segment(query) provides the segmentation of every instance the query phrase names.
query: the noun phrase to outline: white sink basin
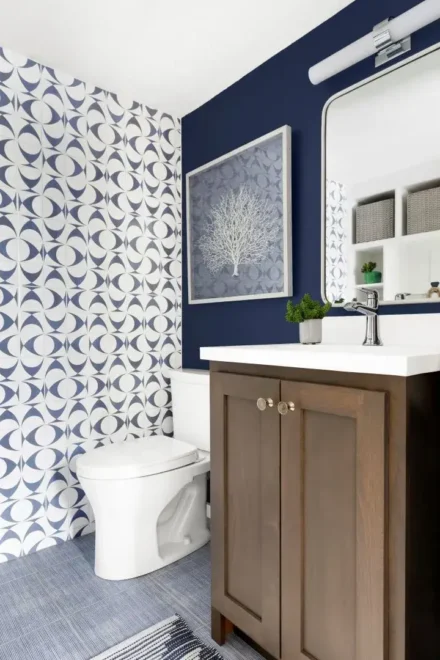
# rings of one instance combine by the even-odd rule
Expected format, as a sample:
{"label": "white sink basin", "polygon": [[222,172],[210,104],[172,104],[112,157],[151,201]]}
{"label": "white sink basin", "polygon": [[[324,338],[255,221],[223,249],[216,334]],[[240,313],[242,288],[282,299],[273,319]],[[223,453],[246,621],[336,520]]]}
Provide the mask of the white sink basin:
{"label": "white sink basin", "polygon": [[358,345],[349,345],[325,344],[315,345],[287,344],[211,347],[200,348],[200,357],[205,360],[238,363],[265,365],[346,372],[390,375],[406,377],[424,373],[440,371],[440,342],[438,346],[397,346],[365,347]]}

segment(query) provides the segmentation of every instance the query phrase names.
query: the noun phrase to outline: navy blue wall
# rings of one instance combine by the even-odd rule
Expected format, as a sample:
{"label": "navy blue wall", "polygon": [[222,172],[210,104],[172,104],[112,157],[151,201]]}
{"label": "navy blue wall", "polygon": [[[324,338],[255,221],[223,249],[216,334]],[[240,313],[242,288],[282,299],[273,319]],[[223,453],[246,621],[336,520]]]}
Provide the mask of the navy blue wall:
{"label": "navy blue wall", "polygon": [[[413,0],[356,0],[350,6],[256,69],[235,84],[183,119],[183,174],[285,124],[292,126],[293,270],[294,299],[308,292],[320,299],[320,239],[321,113],[327,99],[339,91],[375,73],[373,57],[316,87],[309,82],[308,71],[310,66],[365,34],[384,18],[398,15],[418,3]],[[185,228],[186,217],[184,211],[183,292],[183,363],[185,367],[208,367],[199,358],[199,346],[274,343],[289,343],[297,340],[297,327],[284,322],[285,299],[188,305]],[[440,41],[440,21],[413,35],[413,53]],[[440,312],[440,304],[382,307],[382,313]]]}

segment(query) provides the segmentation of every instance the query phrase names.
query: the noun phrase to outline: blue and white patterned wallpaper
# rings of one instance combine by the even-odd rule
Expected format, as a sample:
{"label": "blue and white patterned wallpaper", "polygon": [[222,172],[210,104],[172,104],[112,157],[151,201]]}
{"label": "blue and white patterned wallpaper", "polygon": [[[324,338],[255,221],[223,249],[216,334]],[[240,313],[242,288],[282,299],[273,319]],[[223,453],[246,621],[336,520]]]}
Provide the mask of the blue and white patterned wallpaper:
{"label": "blue and white patterned wallpaper", "polygon": [[331,302],[342,299],[346,294],[348,275],[347,236],[346,226],[347,218],[347,196],[344,184],[327,179],[326,186],[326,249],[325,253],[326,259],[326,270],[325,291],[327,299]]}
{"label": "blue and white patterned wallpaper", "polygon": [[169,384],[165,374],[166,367],[179,368],[181,359],[181,230],[180,207],[180,121],[140,104],[128,101],[0,48],[0,561],[19,556],[93,530],[93,516],[75,474],[75,458],[80,454],[106,444],[148,434],[168,433],[172,431]]}

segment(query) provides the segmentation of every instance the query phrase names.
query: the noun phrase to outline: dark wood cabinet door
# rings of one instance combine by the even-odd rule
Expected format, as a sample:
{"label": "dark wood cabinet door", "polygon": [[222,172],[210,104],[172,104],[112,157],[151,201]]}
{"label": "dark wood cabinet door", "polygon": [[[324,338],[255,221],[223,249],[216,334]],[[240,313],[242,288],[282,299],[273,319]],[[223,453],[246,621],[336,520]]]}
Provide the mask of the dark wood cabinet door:
{"label": "dark wood cabinet door", "polygon": [[[280,417],[277,411],[280,388],[280,380],[219,373],[211,373],[211,458],[212,556],[212,606],[272,655],[278,658],[280,646]],[[273,406],[260,411],[256,405],[259,398],[273,401]]]}
{"label": "dark wood cabinet door", "polygon": [[341,387],[282,381],[281,386],[281,400],[294,403],[295,409],[287,412],[281,419],[282,543],[282,632],[281,653],[283,660],[387,660],[387,583],[385,571],[386,559],[386,463],[385,394]]}

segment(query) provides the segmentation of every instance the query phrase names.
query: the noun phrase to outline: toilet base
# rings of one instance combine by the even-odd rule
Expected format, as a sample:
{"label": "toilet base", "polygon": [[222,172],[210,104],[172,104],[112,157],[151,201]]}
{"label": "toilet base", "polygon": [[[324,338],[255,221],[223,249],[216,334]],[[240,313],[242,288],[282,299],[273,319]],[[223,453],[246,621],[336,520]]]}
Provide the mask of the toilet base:
{"label": "toilet base", "polygon": [[96,576],[102,579],[110,581],[120,581],[132,579],[143,576],[160,569],[181,559],[189,555],[207,544],[210,540],[210,532],[206,529],[206,533],[201,536],[189,546],[182,547],[182,545],[176,544],[174,548],[169,547],[163,557],[158,557],[154,563],[150,562],[147,567],[134,568],[127,572],[127,570],[115,569],[109,570],[108,565],[95,560],[95,572]]}
{"label": "toilet base", "polygon": [[206,511],[207,473],[210,467],[209,454],[204,460],[169,472],[140,478],[121,480],[97,480],[80,478],[82,485],[94,511],[96,523],[95,550],[95,572],[98,577],[108,580],[125,580],[148,574],[190,554],[207,543],[210,539]]}

